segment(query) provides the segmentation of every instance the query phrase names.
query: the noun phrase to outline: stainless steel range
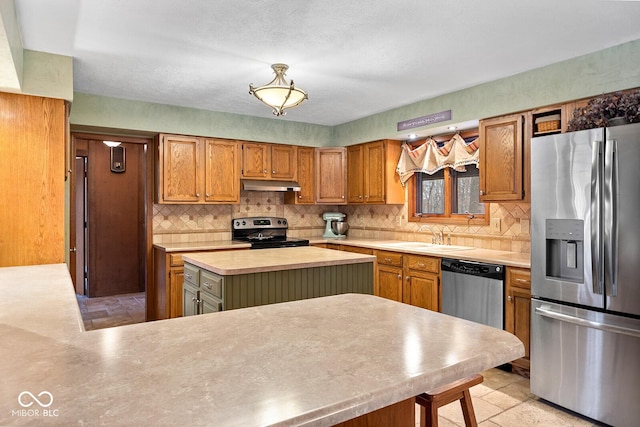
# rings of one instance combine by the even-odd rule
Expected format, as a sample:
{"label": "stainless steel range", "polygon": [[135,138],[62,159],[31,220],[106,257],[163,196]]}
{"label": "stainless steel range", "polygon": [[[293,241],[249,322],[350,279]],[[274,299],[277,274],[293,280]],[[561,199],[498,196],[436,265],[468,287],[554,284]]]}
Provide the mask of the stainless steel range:
{"label": "stainless steel range", "polygon": [[284,218],[272,217],[249,217],[245,218],[237,218],[232,220],[232,239],[237,241],[250,242],[252,249],[277,248],[286,247],[309,246],[309,240],[293,238],[287,238],[288,221]]}

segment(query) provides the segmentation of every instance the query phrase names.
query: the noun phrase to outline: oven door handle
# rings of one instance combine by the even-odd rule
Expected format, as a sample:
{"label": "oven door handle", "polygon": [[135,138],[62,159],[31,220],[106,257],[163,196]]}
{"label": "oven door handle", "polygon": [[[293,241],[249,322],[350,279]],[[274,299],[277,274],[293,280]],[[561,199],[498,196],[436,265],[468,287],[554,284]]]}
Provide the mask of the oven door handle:
{"label": "oven door handle", "polygon": [[565,322],[571,323],[576,325],[609,332],[637,337],[640,337],[640,330],[594,321],[553,311],[552,311],[548,305],[544,305],[535,308],[535,312],[541,316]]}

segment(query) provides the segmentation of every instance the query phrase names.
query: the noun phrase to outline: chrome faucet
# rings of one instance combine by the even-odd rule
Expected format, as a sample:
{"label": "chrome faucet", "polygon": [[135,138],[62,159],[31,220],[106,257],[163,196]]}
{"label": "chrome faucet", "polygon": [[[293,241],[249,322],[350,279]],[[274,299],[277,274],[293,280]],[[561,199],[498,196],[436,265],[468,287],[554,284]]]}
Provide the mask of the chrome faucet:
{"label": "chrome faucet", "polygon": [[420,232],[424,228],[428,229],[432,234],[432,244],[443,244],[443,236],[442,232],[436,233],[431,226],[427,225],[423,225],[418,228],[417,232]]}

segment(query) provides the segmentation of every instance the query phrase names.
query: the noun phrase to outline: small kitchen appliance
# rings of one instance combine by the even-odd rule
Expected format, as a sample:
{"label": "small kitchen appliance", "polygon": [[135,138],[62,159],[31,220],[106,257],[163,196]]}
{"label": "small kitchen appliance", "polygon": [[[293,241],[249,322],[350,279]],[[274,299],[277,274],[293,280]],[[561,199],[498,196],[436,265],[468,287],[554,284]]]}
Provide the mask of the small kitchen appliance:
{"label": "small kitchen appliance", "polygon": [[323,215],[323,219],[326,223],[325,231],[323,235],[324,238],[343,238],[347,237],[343,234],[339,234],[333,230],[332,224],[334,221],[338,222],[342,222],[347,215],[337,212],[325,212]]}
{"label": "small kitchen appliance", "polygon": [[246,218],[238,218],[232,219],[232,239],[238,241],[247,242],[251,242],[251,249],[277,248],[288,247],[309,246],[309,240],[305,239],[289,238],[286,235],[288,227],[288,223],[285,218],[271,217],[248,217]]}

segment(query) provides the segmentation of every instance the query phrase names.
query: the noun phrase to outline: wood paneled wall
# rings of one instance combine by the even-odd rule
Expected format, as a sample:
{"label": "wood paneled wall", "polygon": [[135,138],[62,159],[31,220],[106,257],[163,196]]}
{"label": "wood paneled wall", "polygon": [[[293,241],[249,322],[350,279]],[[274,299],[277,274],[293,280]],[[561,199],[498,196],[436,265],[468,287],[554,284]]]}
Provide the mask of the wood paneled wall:
{"label": "wood paneled wall", "polygon": [[5,93],[0,93],[0,267],[9,266],[61,263],[65,261],[64,251],[65,143],[66,119],[64,100]]}

